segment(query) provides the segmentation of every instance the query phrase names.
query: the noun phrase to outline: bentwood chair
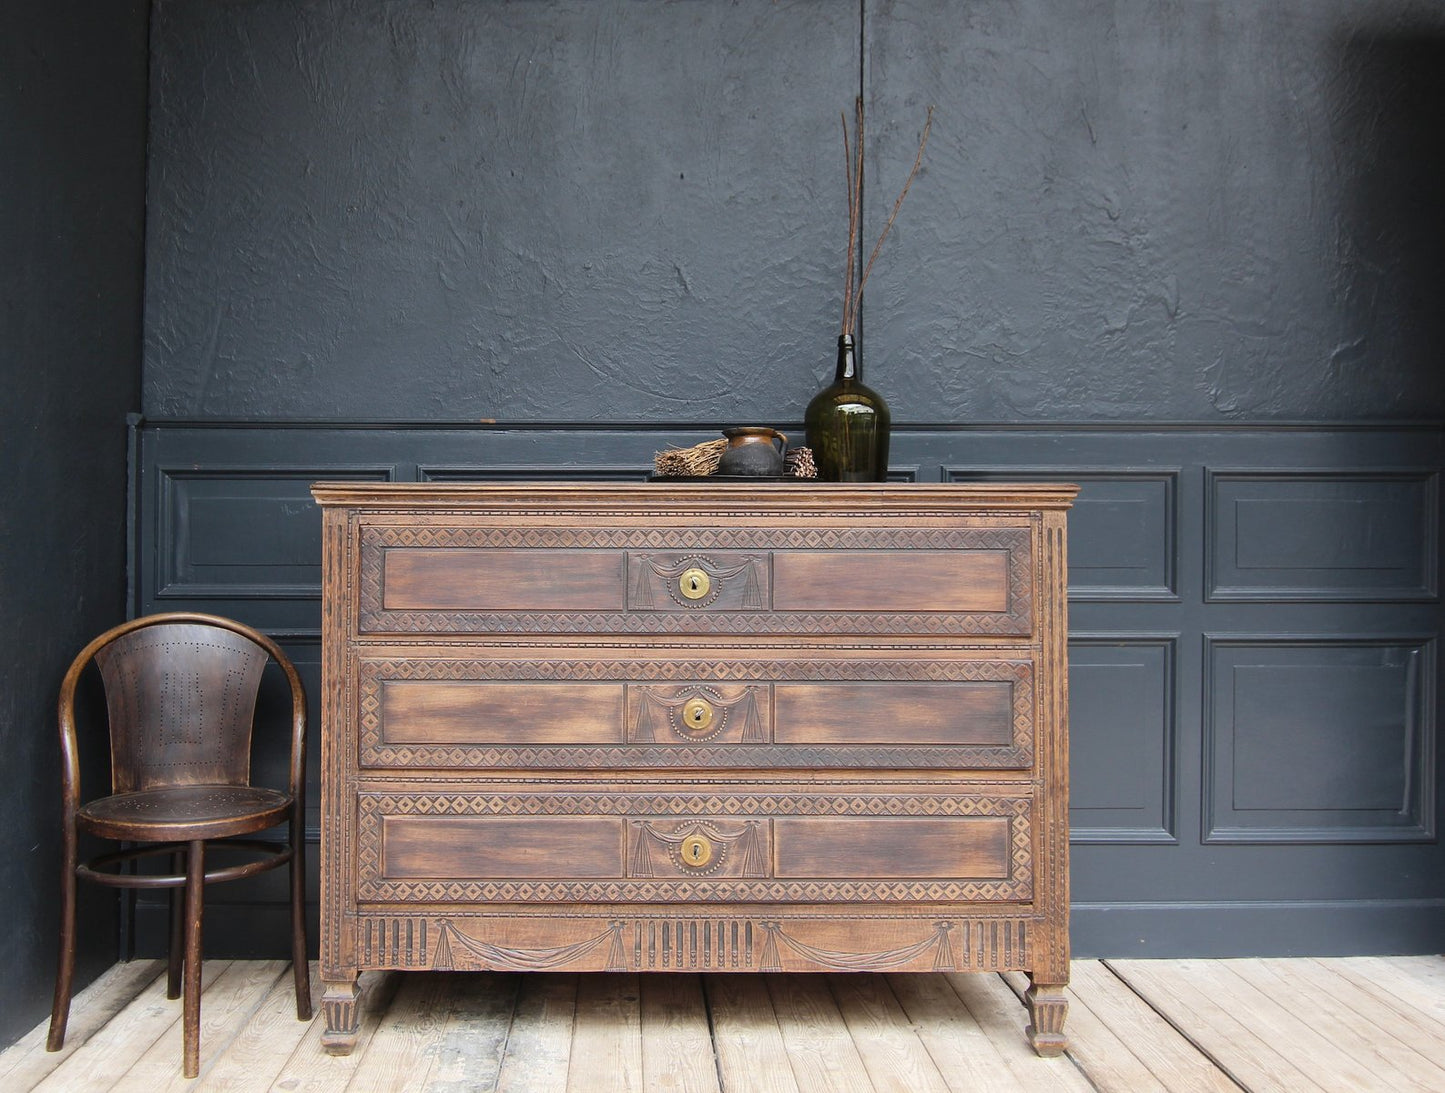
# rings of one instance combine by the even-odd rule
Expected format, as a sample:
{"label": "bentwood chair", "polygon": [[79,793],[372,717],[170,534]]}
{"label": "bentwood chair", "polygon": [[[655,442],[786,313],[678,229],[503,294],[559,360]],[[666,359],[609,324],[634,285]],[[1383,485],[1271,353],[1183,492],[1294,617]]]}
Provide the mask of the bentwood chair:
{"label": "bentwood chair", "polygon": [[[113,628],[90,642],[76,657],[62,682],[59,704],[63,796],[64,850],[59,964],[47,1048],[53,1052],[63,1046],[72,992],[77,878],[117,887],[171,890],[168,998],[183,994],[184,1075],[198,1075],[203,885],[211,882],[238,879],[289,863],[292,950],[298,1020],[310,1020],[311,1004],[304,917],[303,801],[306,696],[295,668],[272,639],[234,620],[196,613],[168,613],[142,617]],[[250,753],[256,697],[268,657],[278,663],[289,683],[292,709],[289,784],[285,791],[250,785]],[[81,804],[75,702],[78,683],[92,659],[100,672],[109,720],[112,782],[111,795]],[[86,862],[77,861],[80,833],[127,844]],[[208,851],[218,847],[244,850],[243,861],[217,868],[207,866]],[[143,872],[129,867],[136,860],[157,855],[169,857],[169,873]],[[289,823],[288,841],[237,838]]]}

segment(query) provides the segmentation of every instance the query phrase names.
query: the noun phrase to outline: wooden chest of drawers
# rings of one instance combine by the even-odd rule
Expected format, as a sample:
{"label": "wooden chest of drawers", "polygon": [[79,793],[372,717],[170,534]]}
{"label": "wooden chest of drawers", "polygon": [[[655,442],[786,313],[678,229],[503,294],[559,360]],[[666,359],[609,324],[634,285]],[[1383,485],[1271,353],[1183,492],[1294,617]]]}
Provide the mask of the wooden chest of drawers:
{"label": "wooden chest of drawers", "polygon": [[357,1033],[356,976],[364,969],[727,971],[1025,970],[1031,976],[1029,1038],[1041,1054],[1062,1051],[1068,959],[1065,515],[1074,487],[771,484],[316,485],[324,515],[321,952],[327,1049],[348,1052]]}

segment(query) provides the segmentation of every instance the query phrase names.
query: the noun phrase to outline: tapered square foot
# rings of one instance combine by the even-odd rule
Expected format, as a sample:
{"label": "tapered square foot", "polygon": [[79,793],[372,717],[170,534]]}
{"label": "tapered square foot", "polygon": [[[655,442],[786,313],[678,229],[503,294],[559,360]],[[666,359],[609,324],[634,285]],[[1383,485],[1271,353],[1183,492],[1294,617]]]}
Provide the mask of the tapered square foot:
{"label": "tapered square foot", "polygon": [[354,1048],[359,1034],[360,1022],[359,992],[357,979],[353,976],[350,980],[325,980],[321,1004],[325,1026],[321,1038],[321,1045],[327,1054],[338,1056],[349,1055]]}
{"label": "tapered square foot", "polygon": [[1068,1049],[1068,1039],[1063,1030],[1068,1008],[1064,985],[1033,983],[1024,995],[1032,1019],[1026,1030],[1027,1039],[1036,1053],[1042,1057],[1056,1057]]}

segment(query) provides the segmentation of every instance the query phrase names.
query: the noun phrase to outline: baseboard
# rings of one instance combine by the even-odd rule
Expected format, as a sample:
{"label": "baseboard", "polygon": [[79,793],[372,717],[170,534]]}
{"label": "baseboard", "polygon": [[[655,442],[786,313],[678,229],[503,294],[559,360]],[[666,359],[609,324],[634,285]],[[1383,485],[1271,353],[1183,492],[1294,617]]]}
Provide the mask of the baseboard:
{"label": "baseboard", "polygon": [[1198,958],[1381,955],[1419,955],[1445,952],[1445,899],[1389,901],[1307,901],[1204,903],[1075,904],[1072,909],[1071,937],[1074,958]]}

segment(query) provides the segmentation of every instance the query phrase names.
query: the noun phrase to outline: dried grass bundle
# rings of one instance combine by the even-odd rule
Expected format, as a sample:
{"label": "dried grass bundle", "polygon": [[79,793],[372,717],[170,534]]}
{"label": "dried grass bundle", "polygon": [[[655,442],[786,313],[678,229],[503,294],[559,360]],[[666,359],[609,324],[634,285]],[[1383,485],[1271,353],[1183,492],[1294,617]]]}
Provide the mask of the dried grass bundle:
{"label": "dried grass bundle", "polygon": [[718,438],[687,448],[674,448],[654,453],[654,470],[656,475],[664,477],[694,477],[710,475],[714,473],[728,444],[726,438]]}

